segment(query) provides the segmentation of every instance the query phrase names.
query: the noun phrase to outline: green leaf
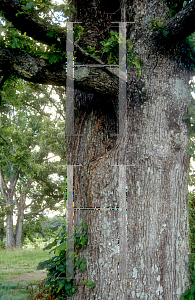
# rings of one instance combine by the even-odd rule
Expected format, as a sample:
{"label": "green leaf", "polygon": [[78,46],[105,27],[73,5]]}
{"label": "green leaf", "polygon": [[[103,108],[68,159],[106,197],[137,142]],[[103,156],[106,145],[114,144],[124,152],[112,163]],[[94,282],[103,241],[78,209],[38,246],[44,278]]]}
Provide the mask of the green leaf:
{"label": "green leaf", "polygon": [[48,250],[52,248],[57,245],[57,243],[55,239],[53,242],[49,244],[45,247],[43,248],[44,252],[46,250]]}
{"label": "green leaf", "polygon": [[87,284],[87,287],[90,288],[94,288],[95,287],[95,283],[94,285],[93,281],[89,280]]}
{"label": "green leaf", "polygon": [[193,155],[194,154],[194,150],[193,149],[189,149],[188,152],[189,155]]}
{"label": "green leaf", "polygon": [[185,300],[185,296],[191,295],[190,294],[190,289],[189,289],[185,291],[182,295],[180,299],[181,300]]}
{"label": "green leaf", "polygon": [[65,184],[62,188],[62,191],[64,191],[68,188],[67,187]]}
{"label": "green leaf", "polygon": [[70,290],[72,286],[71,283],[67,283],[66,285],[65,283],[65,288],[66,290]]}
{"label": "green leaf", "polygon": [[58,255],[62,252],[61,251],[66,249],[67,242],[66,241],[64,242],[58,246],[55,250],[55,254]]}
{"label": "green leaf", "polygon": [[162,31],[162,33],[166,38],[169,33],[169,31],[163,28]]}
{"label": "green leaf", "polygon": [[80,243],[78,243],[82,245],[82,246],[86,245],[88,238],[87,236],[83,237],[82,236]]}
{"label": "green leaf", "polygon": [[73,286],[72,289],[72,293],[73,293],[78,289],[77,286]]}
{"label": "green leaf", "polygon": [[191,294],[194,294],[195,292],[195,285],[193,285],[190,290],[191,290]]}
{"label": "green leaf", "polygon": [[190,119],[191,115],[186,113],[185,113],[182,118],[183,120],[188,119]]}
{"label": "green leaf", "polygon": [[59,292],[64,286],[64,284],[60,284],[59,289],[58,287],[57,293],[59,293]]}
{"label": "green leaf", "polygon": [[55,33],[54,31],[50,31],[50,32],[45,35],[47,36],[52,37],[56,34]]}
{"label": "green leaf", "polygon": [[26,4],[25,8],[28,10],[29,8],[29,10],[35,7],[37,4],[35,1],[30,1]]}
{"label": "green leaf", "polygon": [[195,268],[191,273],[191,277],[193,284],[195,281]]}
{"label": "green leaf", "polygon": [[81,263],[80,266],[80,270],[84,272],[86,269],[86,263]]}
{"label": "green leaf", "polygon": [[88,281],[86,278],[83,282],[83,285],[87,283]]}
{"label": "green leaf", "polygon": [[18,48],[22,45],[21,44],[18,38],[14,37],[13,37],[11,41],[11,47],[14,48]]}
{"label": "green leaf", "polygon": [[43,262],[39,262],[38,267],[37,265],[37,270],[42,270],[48,267],[48,265],[50,261],[51,260],[47,260]]}
{"label": "green leaf", "polygon": [[75,263],[75,268],[76,266],[81,264],[81,260],[77,260]]}
{"label": "green leaf", "polygon": [[83,223],[85,224],[82,224],[83,229],[86,231],[87,231],[88,227],[87,228],[87,224]]}
{"label": "green leaf", "polygon": [[60,55],[52,54],[49,59],[49,63],[52,64],[57,62],[60,61]]}

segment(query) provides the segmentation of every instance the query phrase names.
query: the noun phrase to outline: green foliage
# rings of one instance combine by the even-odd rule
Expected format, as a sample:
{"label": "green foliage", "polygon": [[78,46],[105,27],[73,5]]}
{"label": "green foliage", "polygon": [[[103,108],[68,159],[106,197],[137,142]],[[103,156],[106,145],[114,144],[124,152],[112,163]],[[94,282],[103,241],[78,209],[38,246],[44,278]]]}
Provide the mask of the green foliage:
{"label": "green foliage", "polygon": [[[65,129],[64,112],[59,100],[53,98],[53,93],[61,95],[61,88],[45,87],[39,85],[24,83],[24,81],[13,78],[5,82],[2,92],[2,103],[0,109],[0,166],[4,175],[5,181],[9,186],[10,177],[15,178],[18,168],[21,168],[20,175],[17,181],[16,187],[17,201],[19,205],[22,194],[29,198],[29,204],[25,203],[25,216],[23,228],[23,243],[27,238],[33,242],[38,235],[43,236],[43,231],[41,223],[43,222],[42,215],[36,216],[47,208],[53,210],[59,209],[58,205],[63,199],[63,195],[61,187],[64,183],[65,177],[64,171],[65,155],[65,143],[63,133]],[[10,205],[6,205],[7,198],[5,200],[0,193],[0,198],[1,210],[0,217],[4,217],[10,209]],[[13,200],[14,214],[19,215],[18,210],[20,206]],[[31,185],[26,184],[31,180]]]}
{"label": "green foliage", "polygon": [[183,47],[183,51],[184,55],[185,55],[190,58],[191,63],[190,68],[193,70],[195,70],[195,59],[194,55],[195,51],[195,33],[192,33],[191,35],[186,38],[186,42],[188,43],[190,47],[186,48],[188,49],[184,48]]}
{"label": "green foliage", "polygon": [[166,2],[170,9],[169,16],[172,17],[177,13],[184,7],[187,6],[185,5],[191,1],[189,0],[184,0],[186,1],[180,0],[164,0],[162,1]]}
{"label": "green foliage", "polygon": [[75,24],[74,29],[74,39],[76,42],[79,38],[80,40],[80,38],[83,33],[83,27],[77,24]]}
{"label": "green foliage", "polygon": [[85,280],[84,279],[83,284],[86,284],[87,282],[87,287],[90,288],[94,288],[95,287],[95,283],[94,285],[93,281],[89,280]]}
{"label": "green foliage", "polygon": [[108,40],[104,40],[99,43],[103,46],[101,50],[101,53],[106,53],[107,55],[107,60],[108,64],[116,64],[118,62],[119,56],[118,51],[119,53],[119,36],[118,32],[110,30],[110,38]]}
{"label": "green foliage", "polygon": [[6,248],[5,241],[0,241],[0,250],[1,250]]}
{"label": "green foliage", "polygon": [[22,240],[23,238],[22,244],[25,245],[30,242],[34,245],[38,244],[37,243],[37,239],[39,238],[43,238],[45,240],[43,241],[48,241],[50,237],[50,226],[52,221],[46,216],[44,214],[40,214],[38,215],[33,215],[25,218],[23,226],[24,230],[23,231]]}
{"label": "green foliage", "polygon": [[189,262],[189,266],[191,275],[191,283],[187,290],[183,293],[180,299],[181,300],[194,300],[195,298],[195,196],[194,192],[190,192],[192,193],[189,193],[189,215],[190,235],[190,244],[191,252],[192,252],[189,257],[190,258]]}
{"label": "green foliage", "polygon": [[[39,270],[46,268],[48,272],[46,281],[44,285],[49,286],[51,294],[56,296],[60,299],[64,299],[64,297],[72,295],[77,290],[77,286],[73,285],[73,279],[70,277],[69,279],[66,270],[66,251],[69,246],[67,243],[66,228],[66,224],[67,223],[63,222],[61,227],[58,231],[56,238],[49,244],[43,250],[49,250],[51,249],[50,253],[54,252],[55,255],[50,259],[43,262],[40,262],[37,268]],[[70,259],[74,259],[74,270],[80,270],[78,272],[85,271],[87,266],[85,257],[79,259],[79,252],[82,248],[86,246],[88,238],[87,235],[87,226],[82,220],[79,228],[75,228],[74,241],[74,252],[69,254]],[[83,284],[87,284],[87,288],[94,288],[95,284],[90,280],[84,280]]]}
{"label": "green foliage", "polygon": [[181,300],[194,300],[195,298],[195,253],[191,253],[193,254],[190,254],[190,260],[189,265],[191,276],[191,282],[192,282],[189,287],[190,288],[186,290],[182,295],[180,299]]}
{"label": "green foliage", "polygon": [[[47,36],[56,38],[56,44],[48,45],[40,43],[26,35],[26,32],[22,33],[13,26],[11,22],[7,21],[4,17],[3,12],[1,12],[0,17],[0,29],[1,33],[0,38],[0,48],[6,48],[19,49],[39,57],[46,59],[48,65],[55,63],[61,62],[66,60],[66,51],[61,50],[61,42],[60,37],[62,29],[59,25],[60,23],[64,26],[63,31],[66,32],[65,23],[70,16],[72,12],[75,12],[75,9],[73,5],[70,5],[71,1],[69,2],[65,1],[60,4],[56,4],[51,0],[41,0],[37,1],[31,0],[23,0],[21,1],[26,12],[22,12],[17,14],[17,16],[22,13],[33,15],[37,20],[38,24],[43,24],[47,23],[50,31],[47,34]],[[81,34],[82,30],[81,26],[75,25],[75,33],[76,39]]]}
{"label": "green foliage", "polygon": [[166,38],[167,36],[169,32],[169,31],[164,28],[164,27],[167,23],[168,21],[163,19],[163,18],[159,19],[153,19],[151,24],[149,25],[149,29],[150,29],[154,31],[159,31],[159,29]]}
{"label": "green foliage", "polygon": [[[23,34],[20,31],[13,27],[12,23],[1,17],[0,22],[0,28],[1,32],[0,39],[0,44],[1,48],[7,48],[18,49],[22,51],[27,52],[33,55],[44,58],[48,61],[48,64],[52,64],[58,62],[65,61],[66,57],[66,53],[65,51],[61,51],[60,47],[54,44],[50,45],[46,45],[39,43],[38,43],[33,39],[27,36],[25,31]],[[60,38],[58,38],[58,35],[55,29],[51,29],[51,30],[47,35],[51,37],[56,37],[56,41],[60,42]]]}
{"label": "green foliage", "polygon": [[[109,64],[118,64],[119,62],[119,45],[122,44],[122,52],[123,52],[125,56],[127,54],[127,67],[128,69],[132,66],[134,66],[137,68],[139,78],[141,75],[141,69],[139,56],[136,54],[135,47],[130,40],[126,40],[126,41],[122,38],[119,39],[119,33],[116,31],[111,30],[110,33],[110,38],[106,40],[101,41],[100,43],[102,46],[100,50],[96,50],[95,46],[89,46],[87,47],[87,51],[90,55],[92,57],[96,57],[101,60],[103,54],[107,54],[107,59],[106,63]],[[126,46],[127,48],[127,53],[126,52]]]}
{"label": "green foliage", "polygon": [[[190,192],[189,195],[189,218],[190,234],[190,247],[192,252],[195,252],[195,196],[194,192]],[[194,183],[194,174],[192,175],[193,177],[193,185]]]}

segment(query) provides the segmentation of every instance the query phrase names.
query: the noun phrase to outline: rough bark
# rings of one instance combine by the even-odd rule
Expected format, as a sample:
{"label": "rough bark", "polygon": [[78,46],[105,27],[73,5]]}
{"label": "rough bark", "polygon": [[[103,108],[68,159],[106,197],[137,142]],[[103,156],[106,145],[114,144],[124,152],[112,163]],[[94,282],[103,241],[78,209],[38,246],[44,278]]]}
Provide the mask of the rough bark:
{"label": "rough bark", "polygon": [[[133,7],[135,15],[135,22],[139,21],[139,25],[135,25],[129,36],[135,39],[142,66],[142,76],[140,80],[135,70],[128,71],[128,82],[127,127],[122,137],[110,136],[117,131],[117,121],[116,98],[96,95],[88,105],[91,109],[85,110],[83,106],[77,114],[75,132],[80,135],[67,139],[68,164],[79,164],[83,166],[75,168],[75,207],[115,207],[119,205],[118,193],[119,183],[119,169],[115,165],[123,164],[128,165],[126,169],[127,183],[127,268],[126,279],[118,280],[118,236],[120,242],[118,216],[118,210],[95,210],[75,211],[75,222],[84,217],[87,221],[89,239],[87,249],[82,253],[87,259],[87,270],[84,275],[80,273],[76,275],[75,282],[79,287],[78,292],[73,295],[72,299],[96,299],[109,300],[122,299],[179,300],[181,295],[186,289],[190,279],[188,265],[189,243],[188,212],[189,130],[189,123],[182,120],[183,113],[187,112],[191,97],[188,84],[189,80],[189,73],[176,49],[174,56],[168,51],[158,53],[158,49],[154,49],[148,38],[149,34],[144,37],[143,29],[151,23],[153,18],[158,18],[167,13],[167,7],[160,2],[152,3],[136,1]],[[96,286],[92,291],[82,286],[82,280],[87,278],[94,281]]]}
{"label": "rough bark", "polygon": [[168,21],[169,22],[162,27],[167,30],[167,33],[165,37],[161,31],[156,34],[154,34],[154,39],[156,44],[163,46],[167,48],[171,46],[171,47],[176,43],[182,43],[184,39],[195,31],[195,26],[194,22],[195,14],[195,1],[191,1],[189,4],[184,7],[184,8]]}
{"label": "rough bark", "polygon": [[[101,84],[97,80],[90,86],[94,77],[89,77],[90,71],[83,70],[86,74],[85,84],[82,83],[82,77],[79,78],[77,87],[93,93],[94,97],[76,96],[75,101],[75,131],[76,135],[72,137],[66,137],[67,145],[67,164],[82,165],[82,167],[75,167],[75,207],[115,207],[119,205],[118,193],[119,179],[118,164],[128,165],[126,173],[127,179],[127,266],[126,277],[120,281],[118,277],[118,236],[120,245],[118,210],[75,210],[75,224],[83,217],[88,225],[88,235],[89,239],[87,247],[82,254],[87,258],[87,269],[84,274],[80,273],[76,274],[75,281],[79,288],[71,299],[132,300],[144,299],[153,300],[179,300],[189,282],[188,256],[189,252],[188,206],[189,136],[189,123],[181,119],[183,115],[187,111],[190,100],[189,82],[190,74],[182,59],[180,48],[176,47],[170,51],[165,48],[160,51],[151,34],[149,27],[153,19],[165,18],[169,21],[168,8],[163,1],[129,1],[132,7],[128,8],[129,19],[135,22],[128,30],[128,36],[135,44],[137,53],[140,57],[142,72],[141,78],[137,78],[137,72],[134,68],[128,71],[127,94],[127,124],[123,136],[115,136],[118,127],[117,112],[118,101],[117,94],[118,84],[114,83],[108,93],[104,90],[99,94]],[[86,278],[94,281],[96,285],[93,290],[85,288],[82,283]],[[180,34],[176,31],[175,35],[180,42]],[[78,6],[82,4],[86,1],[77,1]],[[93,1],[93,3],[101,5],[101,1]],[[189,6],[187,7],[183,14],[187,14]],[[195,5],[193,0],[190,5]],[[192,9],[190,14],[195,13]],[[89,25],[91,20],[89,16]]]}
{"label": "rough bark", "polygon": [[8,203],[6,204],[10,206],[10,210],[7,212],[6,219],[6,249],[10,249],[14,248],[15,244],[14,236],[13,223],[13,209],[11,205],[12,205],[11,202],[12,204],[12,199],[10,199],[6,202]]}
{"label": "rough bark", "polygon": [[[21,51],[16,50],[12,49],[2,49],[0,52],[0,76],[7,72],[16,76],[24,79],[31,82],[38,83],[57,85],[66,86],[66,64],[58,64],[48,65],[48,62],[41,58],[36,57]],[[117,86],[118,78],[118,72],[109,71],[110,67],[106,67],[98,68],[99,67],[89,68],[79,67],[75,69],[75,79],[74,84],[76,88],[90,93],[96,89],[98,93],[116,95],[118,92]]]}
{"label": "rough bark", "polygon": [[[87,248],[83,254],[87,259],[87,271],[83,276],[80,272],[76,277],[75,281],[79,286],[78,292],[71,298],[75,299],[102,299],[109,300],[122,299],[179,300],[189,282],[188,257],[189,252],[188,203],[188,182],[189,160],[188,152],[189,142],[189,126],[181,117],[187,110],[190,100],[190,95],[188,85],[188,73],[178,67],[177,63],[171,61],[165,57],[158,57],[159,61],[157,68],[152,67],[154,60],[145,61],[144,75],[145,73],[144,85],[146,93],[142,90],[135,91],[134,98],[129,97],[128,102],[127,127],[123,137],[116,139],[106,138],[103,134],[107,135],[104,119],[93,114],[89,114],[83,125],[81,133],[86,134],[82,137],[75,138],[69,151],[75,153],[68,163],[83,165],[75,172],[75,207],[115,207],[119,205],[118,200],[119,170],[112,165],[126,164],[131,166],[127,167],[127,263],[127,271],[126,278],[122,282],[118,278],[118,238],[119,234],[118,211],[93,210],[75,212],[75,221],[83,217],[87,220],[89,241]],[[93,280],[97,286],[92,291],[83,287],[82,280],[87,278]],[[132,106],[132,102],[137,97],[141,97],[139,92],[143,93],[142,98],[143,103],[139,102]]]}

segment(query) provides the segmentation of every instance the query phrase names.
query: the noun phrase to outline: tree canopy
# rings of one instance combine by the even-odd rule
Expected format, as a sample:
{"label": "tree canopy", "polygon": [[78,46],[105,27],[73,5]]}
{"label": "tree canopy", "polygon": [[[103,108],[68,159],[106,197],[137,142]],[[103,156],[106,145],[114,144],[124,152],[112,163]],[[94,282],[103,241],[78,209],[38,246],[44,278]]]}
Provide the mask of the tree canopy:
{"label": "tree canopy", "polygon": [[[23,82],[23,80],[16,80],[12,79],[7,81],[2,92],[3,97],[0,120],[1,121],[0,134],[1,151],[0,154],[0,167],[1,175],[0,177],[2,217],[11,211],[13,217],[14,212],[17,216],[17,222],[15,234],[17,241],[17,232],[18,224],[28,219],[28,224],[31,220],[32,216],[36,216],[47,208],[53,210],[57,209],[56,204],[63,200],[63,196],[62,187],[65,183],[65,146],[63,134],[65,123],[64,119],[65,117],[62,105],[56,100],[52,94],[55,90],[60,97],[60,91],[51,87],[49,88]],[[20,247],[22,242],[22,226],[21,224],[20,239]]]}
{"label": "tree canopy", "polygon": [[[82,13],[82,2],[76,2],[68,3],[65,1],[59,5],[55,4],[51,1],[26,1],[2,0],[0,4],[1,14],[1,39],[0,62],[1,74],[4,78],[4,80],[12,74],[31,82],[66,86],[66,30],[65,21],[75,17],[75,21],[79,21],[83,22]],[[185,39],[195,31],[194,23],[195,5],[194,1],[168,1],[169,9],[163,19],[140,19],[140,29],[144,27],[146,45],[150,51],[165,51],[173,49],[182,52],[185,50],[184,43]],[[117,95],[117,81],[118,75],[106,67],[101,69],[97,68],[81,72],[79,68],[75,68],[75,77],[74,75],[75,88],[90,92],[101,92],[105,94],[113,95]],[[75,40],[79,41],[75,43],[76,57],[76,62],[82,62],[89,58],[89,54],[87,51],[87,41],[82,40],[82,47],[79,45],[80,41],[80,36],[83,32],[82,25],[75,24]],[[102,6],[103,16],[112,11],[112,6],[108,0],[106,7],[97,1]],[[92,5],[89,0],[85,5],[91,9]],[[131,10],[131,6],[127,6],[126,10],[126,14]],[[194,45],[194,39],[192,35],[190,42]],[[121,10],[119,1],[115,5]],[[133,42],[139,37],[137,32]],[[95,58],[92,61],[98,62]],[[108,36],[106,32],[103,36]],[[99,76],[102,80],[98,80]],[[105,82],[107,82],[105,90]]]}

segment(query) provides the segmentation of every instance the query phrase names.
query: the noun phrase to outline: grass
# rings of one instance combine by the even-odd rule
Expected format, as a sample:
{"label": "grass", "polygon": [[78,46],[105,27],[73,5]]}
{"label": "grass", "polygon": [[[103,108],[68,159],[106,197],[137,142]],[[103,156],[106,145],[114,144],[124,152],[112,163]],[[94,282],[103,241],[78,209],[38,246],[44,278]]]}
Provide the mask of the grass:
{"label": "grass", "polygon": [[38,248],[34,248],[26,249],[1,250],[0,251],[0,300],[28,300],[30,293],[30,287],[34,287],[46,276],[46,272],[42,271],[37,271],[36,269],[39,262],[48,259],[50,256],[47,251],[43,251],[42,249]]}

